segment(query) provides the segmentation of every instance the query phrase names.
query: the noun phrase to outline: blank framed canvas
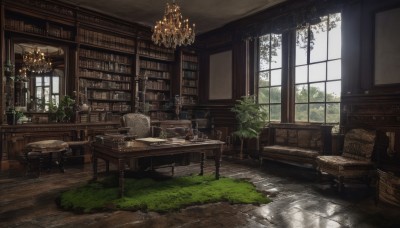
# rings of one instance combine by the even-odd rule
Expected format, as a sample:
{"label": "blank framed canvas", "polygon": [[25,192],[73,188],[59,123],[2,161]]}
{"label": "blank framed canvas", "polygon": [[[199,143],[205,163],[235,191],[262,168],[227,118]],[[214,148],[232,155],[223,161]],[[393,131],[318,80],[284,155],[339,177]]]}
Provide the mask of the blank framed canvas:
{"label": "blank framed canvas", "polygon": [[209,74],[209,100],[213,100],[232,99],[232,50],[217,53],[210,55]]}
{"label": "blank framed canvas", "polygon": [[375,16],[375,73],[374,71],[375,78],[375,85],[395,84],[400,83],[400,38],[400,8],[396,8],[390,10],[378,12]]}

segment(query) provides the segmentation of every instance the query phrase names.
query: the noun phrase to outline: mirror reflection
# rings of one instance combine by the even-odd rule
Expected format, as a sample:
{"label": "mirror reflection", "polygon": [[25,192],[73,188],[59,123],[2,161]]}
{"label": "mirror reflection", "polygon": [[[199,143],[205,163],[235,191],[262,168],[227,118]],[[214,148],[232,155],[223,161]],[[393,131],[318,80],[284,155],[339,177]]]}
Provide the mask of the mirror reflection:
{"label": "mirror reflection", "polygon": [[50,105],[58,105],[62,96],[65,95],[65,61],[65,50],[62,46],[57,46],[32,42],[22,42],[14,42],[13,46],[14,50],[15,73],[16,75],[14,84],[15,87],[14,106],[18,109],[25,112],[39,112],[48,111]]}

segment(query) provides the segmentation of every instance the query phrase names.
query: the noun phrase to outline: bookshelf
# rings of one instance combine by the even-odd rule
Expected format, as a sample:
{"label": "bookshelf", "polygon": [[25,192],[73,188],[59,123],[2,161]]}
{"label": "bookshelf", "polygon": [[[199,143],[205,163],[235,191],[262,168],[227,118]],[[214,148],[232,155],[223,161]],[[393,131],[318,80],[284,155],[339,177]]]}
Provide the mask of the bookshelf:
{"label": "bookshelf", "polygon": [[117,114],[121,114],[131,112],[132,95],[131,88],[133,69],[133,56],[128,54],[116,53],[94,49],[90,49],[89,47],[81,47],[78,52],[79,59],[78,64],[79,89],[80,94],[84,94],[84,98],[91,108],[92,112],[85,115],[81,115],[81,121],[99,122],[104,120],[103,114],[101,112],[105,113],[109,112]]}
{"label": "bookshelf", "polygon": [[6,11],[5,21],[4,25],[5,27],[5,31],[10,32],[17,33],[21,35],[32,35],[38,37],[50,38],[51,39],[75,42],[75,29],[72,25],[62,24],[37,18],[21,14],[11,11]]}
{"label": "bookshelf", "polygon": [[138,43],[138,74],[140,78],[137,93],[140,112],[148,113],[151,118],[161,120],[173,118],[171,99],[171,78],[173,77],[172,72],[174,57],[174,50],[158,47],[147,41],[140,40]]}
{"label": "bookshelf", "polygon": [[182,105],[194,105],[198,104],[198,79],[199,71],[198,73],[199,66],[198,61],[198,57],[196,53],[187,51],[182,51],[181,59],[182,63],[181,68],[181,89]]}
{"label": "bookshelf", "polygon": [[97,31],[92,30],[84,28],[79,28],[78,32],[79,36],[79,40],[81,44],[95,48],[101,48],[105,49],[116,52],[114,51],[124,52],[128,54],[134,54],[135,46],[135,39],[129,38],[123,36],[107,34],[103,32]]}

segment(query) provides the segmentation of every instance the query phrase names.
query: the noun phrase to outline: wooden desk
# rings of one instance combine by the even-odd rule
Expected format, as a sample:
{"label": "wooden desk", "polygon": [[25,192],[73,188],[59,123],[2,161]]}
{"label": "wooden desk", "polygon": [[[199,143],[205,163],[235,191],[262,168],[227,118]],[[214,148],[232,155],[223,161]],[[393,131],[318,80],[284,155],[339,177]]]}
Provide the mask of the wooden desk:
{"label": "wooden desk", "polygon": [[192,143],[188,141],[181,144],[175,144],[167,143],[155,146],[143,146],[118,148],[112,148],[103,144],[100,142],[93,143],[93,179],[96,180],[98,175],[97,168],[97,159],[102,159],[106,161],[106,168],[108,172],[109,162],[116,164],[118,166],[120,194],[121,198],[124,194],[124,171],[126,162],[132,159],[137,158],[168,155],[181,154],[192,152],[201,153],[200,175],[203,175],[204,161],[204,151],[209,150],[213,150],[215,155],[215,166],[216,170],[214,178],[219,179],[219,173],[220,163],[224,142],[216,140],[207,140],[209,141]]}

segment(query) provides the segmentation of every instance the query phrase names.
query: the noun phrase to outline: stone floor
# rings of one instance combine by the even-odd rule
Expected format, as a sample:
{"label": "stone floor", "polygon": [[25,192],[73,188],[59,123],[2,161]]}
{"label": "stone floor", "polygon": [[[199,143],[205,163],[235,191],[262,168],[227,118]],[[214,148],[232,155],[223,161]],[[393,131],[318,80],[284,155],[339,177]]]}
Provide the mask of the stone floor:
{"label": "stone floor", "polygon": [[[219,203],[188,207],[178,212],[163,214],[153,213],[121,211],[86,214],[76,214],[58,209],[55,202],[56,197],[64,190],[84,184],[91,178],[91,166],[87,165],[79,167],[67,166],[66,173],[51,172],[42,174],[39,178],[30,178],[13,173],[0,173],[0,227],[169,227],[308,227],[400,227],[400,209],[383,203],[375,204],[374,195],[374,189],[368,189],[362,185],[353,184],[348,186],[343,194],[339,194],[326,182],[316,182],[316,173],[309,169],[276,163],[269,162],[260,167],[257,161],[249,160],[238,161],[234,159],[224,158],[221,169],[221,175],[237,178],[246,178],[256,185],[259,190],[264,192],[274,201],[265,205],[231,205],[227,203]],[[195,163],[190,165],[176,168],[175,175],[186,175],[199,172],[199,164]],[[213,160],[207,160],[205,173],[212,173],[214,169]],[[160,169],[159,172],[169,175],[170,169]],[[104,171],[104,167],[99,171]]]}

